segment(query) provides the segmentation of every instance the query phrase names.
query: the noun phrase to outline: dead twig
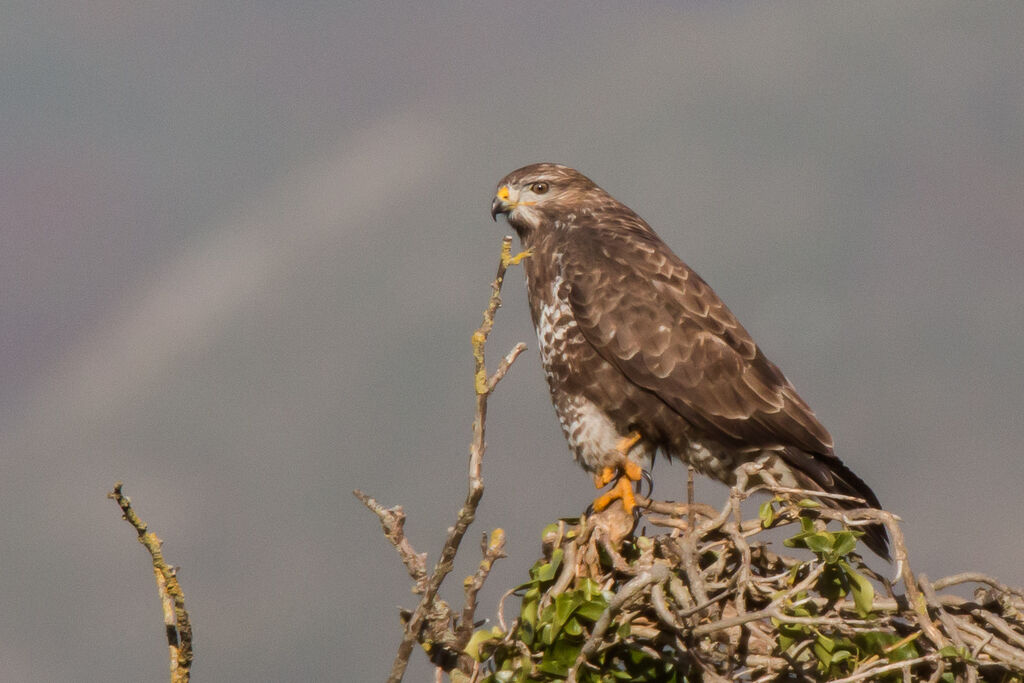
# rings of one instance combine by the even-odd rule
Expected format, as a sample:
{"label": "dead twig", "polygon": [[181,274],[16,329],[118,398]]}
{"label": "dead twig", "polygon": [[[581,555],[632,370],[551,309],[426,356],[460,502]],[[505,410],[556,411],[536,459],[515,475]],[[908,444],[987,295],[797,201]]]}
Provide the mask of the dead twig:
{"label": "dead twig", "polygon": [[492,532],[489,540],[485,539],[482,543],[483,558],[474,574],[467,578],[464,583],[465,602],[460,621],[456,633],[458,642],[463,643],[468,642],[474,627],[474,617],[477,606],[477,595],[482,588],[496,560],[507,556],[505,552],[505,532],[501,529],[497,529]]}
{"label": "dead twig", "polygon": [[162,552],[162,542],[137,515],[132,506],[131,500],[123,494],[123,482],[116,482],[112,491],[106,496],[115,501],[122,511],[122,516],[137,532],[139,541],[150,554],[163,612],[170,657],[170,683],[188,683],[193,659],[193,635],[189,615],[185,607],[184,596],[177,578],[176,569],[167,563]]}
{"label": "dead twig", "polygon": [[[425,572],[426,554],[416,554],[401,530],[405,517],[401,507],[386,509],[360,490],[353,493],[381,519],[385,535],[396,548],[415,583],[414,592],[421,594],[419,604],[407,617],[388,681],[396,683],[402,680],[415,644],[419,642],[431,647],[432,658],[440,659],[444,668],[458,667],[466,676],[472,676],[477,664],[461,652],[472,633],[476,597],[495,560],[504,556],[504,533],[497,529],[484,552],[484,558],[475,574],[465,581],[466,602],[454,631],[451,626],[453,614],[447,604],[437,596],[439,588],[454,566],[454,560],[465,534],[475,518],[476,511],[483,493],[482,462],[485,449],[485,428],[488,398],[526,346],[520,342],[501,361],[493,374],[488,375],[484,356],[486,341],[493,327],[495,314],[501,305],[501,290],[508,266],[518,263],[529,254],[511,255],[512,237],[504,237],[499,264],[481,326],[472,335],[476,404],[472,439],[469,450],[468,477],[466,497],[458,512],[455,524],[450,527],[436,564],[431,572]],[[441,645],[440,652],[433,651],[434,645]]]}
{"label": "dead twig", "polygon": [[405,513],[401,506],[386,508],[366,494],[359,490],[354,490],[354,495],[362,501],[366,507],[375,513],[381,521],[382,528],[385,535],[395,548],[406,567],[410,576],[414,582],[413,593],[421,595],[424,591],[428,577],[426,571],[426,553],[416,553],[405,536],[404,531]]}

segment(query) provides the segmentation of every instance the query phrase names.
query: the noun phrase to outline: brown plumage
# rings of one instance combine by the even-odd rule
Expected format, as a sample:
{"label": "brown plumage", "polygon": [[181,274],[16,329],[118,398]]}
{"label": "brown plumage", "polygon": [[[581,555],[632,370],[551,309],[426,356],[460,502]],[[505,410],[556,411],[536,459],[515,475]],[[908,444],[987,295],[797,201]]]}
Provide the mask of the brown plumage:
{"label": "brown plumage", "polygon": [[[881,507],[872,490],[834,455],[832,438],[781,371],[769,360],[711,288],[667,247],[643,219],[572,168],[543,162],[522,168],[502,179],[492,205],[492,215],[505,214],[531,256],[523,261],[532,318],[538,335],[543,366],[560,422],[575,458],[590,472],[622,468],[625,459],[642,462],[659,451],[690,464],[702,473],[732,485],[737,465],[761,458],[783,485],[860,497],[873,507]],[[888,557],[886,534],[881,527],[868,527],[864,541],[879,555]],[[636,446],[622,447],[624,437],[639,435]],[[837,505],[833,499],[821,499],[824,504]]]}

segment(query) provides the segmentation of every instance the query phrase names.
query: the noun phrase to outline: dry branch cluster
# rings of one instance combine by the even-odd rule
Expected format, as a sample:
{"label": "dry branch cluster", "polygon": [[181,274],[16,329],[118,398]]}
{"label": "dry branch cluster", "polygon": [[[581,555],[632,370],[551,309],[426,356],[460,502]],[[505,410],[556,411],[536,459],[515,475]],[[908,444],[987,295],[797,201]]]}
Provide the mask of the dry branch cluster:
{"label": "dry branch cluster", "polygon": [[[847,525],[871,518],[899,531],[891,514],[866,509],[845,523],[837,512],[789,495],[768,500],[754,519],[740,519],[740,504],[749,494],[735,487],[720,512],[701,506],[641,500],[650,512],[646,522],[669,530],[615,541],[606,513],[551,527],[545,531],[544,555],[523,587],[520,617],[507,625],[500,610],[498,626],[473,638],[471,651],[482,665],[469,680],[496,681],[889,680],[955,680],[1024,681],[1024,593],[979,574],[962,574],[931,582],[922,574],[915,578],[907,567],[901,538],[895,533],[896,553],[904,555],[897,590],[869,569],[855,552],[857,533]],[[757,537],[781,525],[800,530],[786,544],[804,550],[780,555]],[[962,582],[979,586],[971,600],[938,592]],[[696,525],[688,520],[697,511]]]}

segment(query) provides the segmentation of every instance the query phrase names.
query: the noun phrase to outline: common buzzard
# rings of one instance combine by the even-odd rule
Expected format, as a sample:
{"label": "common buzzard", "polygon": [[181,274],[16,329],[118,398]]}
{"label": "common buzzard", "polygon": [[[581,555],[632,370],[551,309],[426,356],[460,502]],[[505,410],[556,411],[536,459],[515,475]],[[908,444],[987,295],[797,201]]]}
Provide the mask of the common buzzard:
{"label": "common buzzard", "polygon": [[[835,456],[832,438],[784,375],[765,355],[711,288],[671,251],[644,220],[573,168],[541,162],[516,170],[501,180],[492,203],[492,218],[504,213],[531,256],[523,261],[532,318],[538,337],[543,368],[562,429],[578,462],[593,475],[599,487],[615,480],[612,490],[594,502],[598,510],[620,497],[628,511],[635,505],[631,483],[641,478],[641,464],[660,450],[729,485],[735,482],[735,467],[760,458],[782,485],[858,497],[876,509],[881,506],[873,491]],[[865,543],[880,556],[888,557],[888,538],[882,526],[866,527]],[[857,503],[824,498],[823,504],[858,508]]]}

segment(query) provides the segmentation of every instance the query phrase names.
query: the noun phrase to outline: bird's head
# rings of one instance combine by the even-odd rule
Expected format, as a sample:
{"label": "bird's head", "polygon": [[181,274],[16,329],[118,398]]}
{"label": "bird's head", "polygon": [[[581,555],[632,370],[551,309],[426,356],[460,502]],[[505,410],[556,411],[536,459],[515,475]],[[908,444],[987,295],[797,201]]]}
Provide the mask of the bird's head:
{"label": "bird's head", "polygon": [[588,178],[574,169],[566,166],[552,163],[537,163],[519,169],[509,174],[499,182],[491,207],[491,216],[496,220],[498,214],[505,214],[511,226],[522,236],[536,229],[548,221],[559,220],[571,222],[575,217],[573,213],[588,204],[589,200],[608,197],[605,193]]}

